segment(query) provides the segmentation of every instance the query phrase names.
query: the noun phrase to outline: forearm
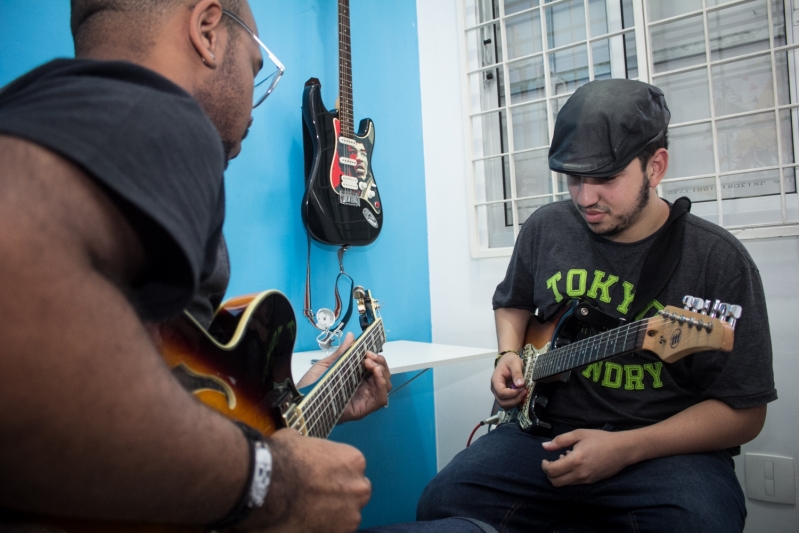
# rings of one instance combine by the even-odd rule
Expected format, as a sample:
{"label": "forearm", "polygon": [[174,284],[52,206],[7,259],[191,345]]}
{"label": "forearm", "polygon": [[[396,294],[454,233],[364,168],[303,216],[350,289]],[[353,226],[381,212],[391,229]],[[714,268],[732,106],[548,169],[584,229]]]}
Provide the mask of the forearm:
{"label": "forearm", "polygon": [[648,459],[681,454],[698,453],[729,448],[743,444],[755,438],[762,428],[765,420],[766,412],[766,405],[745,409],[734,409],[717,400],[707,400],[691,407],[659,423],[643,428],[617,433],[630,465]]}
{"label": "forearm", "polygon": [[[74,321],[45,314],[42,318],[49,335],[59,336],[57,343],[29,341],[29,350],[19,350],[15,343],[7,347],[3,365],[3,392],[0,396],[0,418],[5,438],[0,445],[0,463],[4,474],[0,483],[0,506],[22,511],[98,518],[204,524],[214,521],[229,510],[244,487],[249,460],[246,442],[240,432],[227,420],[198,403],[179,386],[144,336],[114,319],[114,310],[98,301],[96,310],[82,310],[83,320],[97,320],[96,325],[114,324],[114,330],[95,338],[84,338],[77,348],[69,338]],[[41,357],[45,351],[55,357]]]}
{"label": "forearm", "polygon": [[240,431],[225,418],[200,404],[172,377],[120,287],[130,286],[144,260],[138,237],[107,197],[78,169],[38,147],[0,138],[5,159],[0,174],[0,256],[0,336],[3,340],[0,367],[0,508],[27,512],[97,518],[206,524],[226,514],[242,491],[248,471],[248,446]]}
{"label": "forearm", "polygon": [[529,320],[531,319],[532,313],[526,310],[511,308],[499,308],[494,311],[498,348],[499,352],[510,350],[520,351],[524,342],[525,334]]}

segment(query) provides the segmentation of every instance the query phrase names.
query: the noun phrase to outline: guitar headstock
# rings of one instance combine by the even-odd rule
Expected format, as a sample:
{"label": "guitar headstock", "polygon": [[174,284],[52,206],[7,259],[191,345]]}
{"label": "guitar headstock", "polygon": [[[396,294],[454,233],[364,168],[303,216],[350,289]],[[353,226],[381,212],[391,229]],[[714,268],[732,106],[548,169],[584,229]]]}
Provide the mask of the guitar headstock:
{"label": "guitar headstock", "polygon": [[371,325],[379,318],[379,302],[373,298],[370,291],[360,286],[356,286],[353,291],[353,297],[357,302],[359,315],[359,319],[362,330],[366,330]]}
{"label": "guitar headstock", "polygon": [[723,303],[717,300],[711,306],[711,301],[689,296],[683,299],[684,306],[683,310],[673,306],[668,306],[647,321],[643,348],[656,354],[665,362],[672,363],[692,353],[707,350],[718,350],[729,352],[733,349],[734,335],[734,327],[742,312],[741,306]]}

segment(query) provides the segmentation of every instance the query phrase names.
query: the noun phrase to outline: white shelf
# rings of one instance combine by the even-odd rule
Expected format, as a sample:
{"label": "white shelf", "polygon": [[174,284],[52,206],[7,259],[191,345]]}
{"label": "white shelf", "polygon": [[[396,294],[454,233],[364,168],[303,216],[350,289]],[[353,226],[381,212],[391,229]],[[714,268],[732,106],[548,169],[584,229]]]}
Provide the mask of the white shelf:
{"label": "white shelf", "polygon": [[[395,374],[466,361],[484,358],[493,358],[496,354],[496,348],[480,348],[428,343],[411,341],[390,341],[385,344],[382,354],[386,359],[391,373]],[[328,355],[323,350],[294,353],[292,357],[292,373],[296,383],[312,365],[311,361],[320,359]]]}

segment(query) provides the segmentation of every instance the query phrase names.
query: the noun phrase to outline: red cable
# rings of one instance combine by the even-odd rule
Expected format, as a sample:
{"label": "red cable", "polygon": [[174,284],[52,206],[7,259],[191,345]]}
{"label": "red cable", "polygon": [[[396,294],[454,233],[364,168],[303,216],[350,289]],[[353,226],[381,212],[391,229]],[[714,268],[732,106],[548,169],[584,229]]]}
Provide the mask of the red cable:
{"label": "red cable", "polygon": [[469,447],[471,443],[473,437],[476,432],[480,427],[484,425],[484,421],[481,421],[473,430],[471,433],[467,442],[467,447]]}

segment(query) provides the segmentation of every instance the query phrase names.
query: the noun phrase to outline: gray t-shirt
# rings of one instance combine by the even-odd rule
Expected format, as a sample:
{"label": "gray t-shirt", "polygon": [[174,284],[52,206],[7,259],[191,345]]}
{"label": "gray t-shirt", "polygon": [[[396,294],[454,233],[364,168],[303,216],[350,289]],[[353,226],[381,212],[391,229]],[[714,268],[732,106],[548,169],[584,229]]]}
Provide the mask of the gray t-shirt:
{"label": "gray t-shirt", "polygon": [[157,321],[177,314],[187,305],[202,281],[214,272],[224,216],[224,152],[217,130],[195,100],[181,88],[155,72],[127,62],[59,59],[46,64],[18,78],[0,91],[0,132],[32,141],[76,163],[105,190],[140,236],[147,255],[146,270],[133,288],[132,302],[144,319]]}
{"label": "gray t-shirt", "polygon": [[561,201],[538,209],[522,227],[504,281],[497,287],[493,300],[494,309],[502,307],[529,309],[545,320],[550,318],[570,299],[577,298],[589,301],[606,313],[630,321],[653,314],[667,305],[682,307],[682,296],[689,295],[741,305],[744,312],[736,327],[733,352],[706,351],[690,355],[672,364],[666,364],[653,354],[642,351],[573,370],[569,382],[555,387],[544,418],[577,427],[601,427],[607,424],[624,429],[646,426],[665,419],[706,399],[717,399],[735,408],[754,407],[777,399],[773,378],[771,343],[762,284],[756,265],[740,242],[722,228],[690,214],[686,215],[682,257],[666,288],[636,317],[629,316],[644,260],[658,233],[636,243],[617,243],[596,235],[590,231],[570,201]]}

